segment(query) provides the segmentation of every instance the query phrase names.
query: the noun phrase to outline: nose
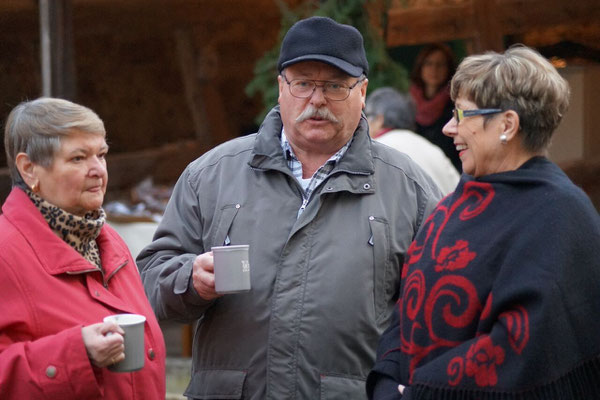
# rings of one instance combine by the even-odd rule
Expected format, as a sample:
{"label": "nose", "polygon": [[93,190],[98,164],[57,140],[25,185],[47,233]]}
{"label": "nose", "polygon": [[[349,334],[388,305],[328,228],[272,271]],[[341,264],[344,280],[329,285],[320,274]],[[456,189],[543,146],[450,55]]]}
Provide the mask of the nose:
{"label": "nose", "polygon": [[107,172],[106,160],[102,157],[95,156],[90,158],[89,170],[88,172],[89,176],[102,177],[106,176]]}
{"label": "nose", "polygon": [[326,103],[326,99],[324,94],[324,90],[325,90],[323,85],[316,85],[314,90],[310,98],[310,103],[318,107]]}
{"label": "nose", "polygon": [[457,127],[458,125],[455,118],[451,117],[447,123],[446,123],[442,129],[443,134],[449,137],[454,137],[457,133]]}

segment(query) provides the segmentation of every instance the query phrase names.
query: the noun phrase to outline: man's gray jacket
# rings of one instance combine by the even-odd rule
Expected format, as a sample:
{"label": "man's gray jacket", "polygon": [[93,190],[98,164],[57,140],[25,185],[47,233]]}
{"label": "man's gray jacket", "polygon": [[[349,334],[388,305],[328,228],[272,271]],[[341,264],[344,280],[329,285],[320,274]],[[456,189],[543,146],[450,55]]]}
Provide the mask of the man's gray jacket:
{"label": "man's gray jacket", "polygon": [[[192,378],[185,395],[195,399],[366,399],[364,382],[374,362],[378,338],[385,328],[398,297],[403,258],[415,234],[440,198],[440,192],[430,178],[406,156],[387,146],[371,141],[363,115],[350,147],[326,179],[317,187],[304,211],[298,216],[303,199],[301,186],[288,168],[280,142],[282,126],[279,110],[276,106],[266,118],[258,133],[234,139],[211,150],[189,165],[177,183],[153,242],[137,257],[146,292],[160,320],[199,321],[194,336]],[[250,245],[251,290],[245,293],[229,294],[212,301],[205,301],[194,291],[191,277],[193,259],[199,254],[228,243]]]}

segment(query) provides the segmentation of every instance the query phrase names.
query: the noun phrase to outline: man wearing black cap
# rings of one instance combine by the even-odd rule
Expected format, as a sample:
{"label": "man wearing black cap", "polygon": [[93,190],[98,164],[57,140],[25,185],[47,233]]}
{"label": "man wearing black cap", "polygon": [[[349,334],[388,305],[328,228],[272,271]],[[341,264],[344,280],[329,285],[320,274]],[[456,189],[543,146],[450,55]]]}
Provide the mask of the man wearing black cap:
{"label": "man wearing black cap", "polygon": [[[440,192],[430,178],[408,158],[385,146],[371,141],[364,115],[368,68],[361,34],[354,28],[319,16],[296,22],[283,40],[279,61],[279,104],[267,115],[258,133],[235,139],[214,148],[189,165],[177,183],[153,242],[137,258],[147,293],[159,319],[198,323],[194,340],[192,379],[185,394],[191,399],[366,399],[364,382],[374,361],[378,338],[385,328],[398,295],[401,267],[412,238],[440,198]],[[251,290],[242,293],[220,294],[215,291],[211,246],[249,244]]]}

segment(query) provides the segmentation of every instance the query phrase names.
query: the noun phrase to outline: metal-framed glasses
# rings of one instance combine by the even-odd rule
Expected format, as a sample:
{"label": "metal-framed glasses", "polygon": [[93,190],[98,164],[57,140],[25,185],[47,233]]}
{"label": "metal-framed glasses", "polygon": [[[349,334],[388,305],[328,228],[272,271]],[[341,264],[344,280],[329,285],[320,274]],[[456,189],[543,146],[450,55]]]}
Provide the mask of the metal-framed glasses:
{"label": "metal-framed glasses", "polygon": [[364,77],[353,84],[349,86],[341,82],[300,79],[295,79],[289,82],[284,74],[282,75],[285,81],[289,86],[290,94],[295,97],[300,98],[307,98],[311,97],[317,87],[321,87],[325,98],[334,101],[341,101],[346,99],[350,96],[350,91],[360,83],[364,81]]}
{"label": "metal-framed glasses", "polygon": [[474,116],[479,115],[486,115],[500,113],[504,110],[495,108],[491,109],[484,109],[462,110],[454,107],[453,112],[453,116],[455,120],[459,123],[466,117]]}

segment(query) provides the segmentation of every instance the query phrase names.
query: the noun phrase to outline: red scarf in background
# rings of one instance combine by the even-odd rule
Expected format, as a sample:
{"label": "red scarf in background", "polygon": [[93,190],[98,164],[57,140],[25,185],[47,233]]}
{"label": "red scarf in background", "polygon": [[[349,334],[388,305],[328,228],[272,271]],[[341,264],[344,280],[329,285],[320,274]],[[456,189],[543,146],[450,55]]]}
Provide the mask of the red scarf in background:
{"label": "red scarf in background", "polygon": [[429,126],[435,123],[442,115],[446,104],[450,101],[449,88],[447,85],[442,89],[431,99],[427,99],[425,96],[422,88],[415,85],[411,85],[409,90],[412,97],[415,102],[416,108],[416,114],[415,119],[418,124],[424,126]]}
{"label": "red scarf in background", "polygon": [[383,135],[394,129],[392,128],[386,128],[382,129],[378,132],[372,136],[372,139],[375,139],[382,136]]}

